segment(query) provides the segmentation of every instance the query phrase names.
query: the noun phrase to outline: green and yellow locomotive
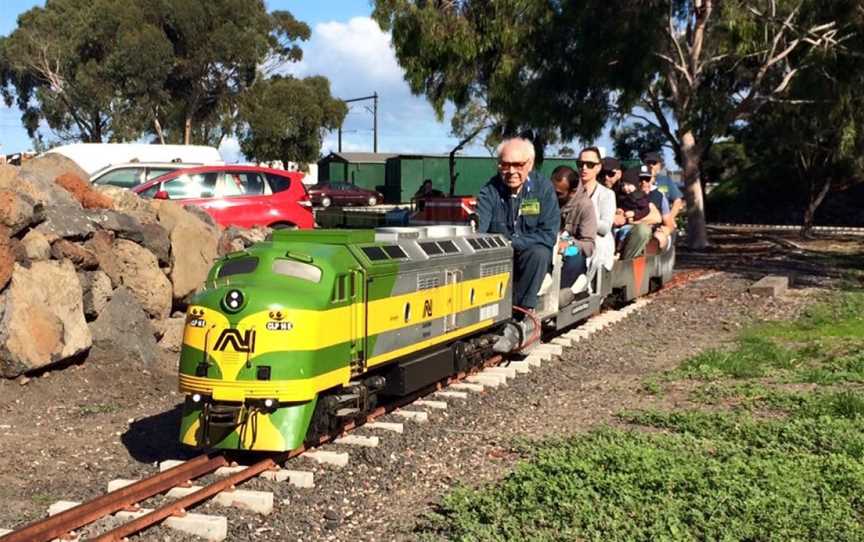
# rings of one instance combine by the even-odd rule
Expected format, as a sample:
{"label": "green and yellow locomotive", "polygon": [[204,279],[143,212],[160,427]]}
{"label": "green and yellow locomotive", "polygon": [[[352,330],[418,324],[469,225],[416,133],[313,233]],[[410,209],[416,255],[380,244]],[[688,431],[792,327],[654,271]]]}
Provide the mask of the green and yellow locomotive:
{"label": "green and yellow locomotive", "polygon": [[496,337],[493,332],[511,318],[511,247],[501,235],[476,234],[465,226],[438,226],[414,229],[275,231],[270,240],[219,260],[210,272],[204,288],[195,296],[188,310],[180,363],[180,390],[186,397],[181,427],[181,441],[190,446],[265,451],[292,450],[335,427],[341,422],[369,411],[381,395],[400,396],[421,389],[483,360]]}

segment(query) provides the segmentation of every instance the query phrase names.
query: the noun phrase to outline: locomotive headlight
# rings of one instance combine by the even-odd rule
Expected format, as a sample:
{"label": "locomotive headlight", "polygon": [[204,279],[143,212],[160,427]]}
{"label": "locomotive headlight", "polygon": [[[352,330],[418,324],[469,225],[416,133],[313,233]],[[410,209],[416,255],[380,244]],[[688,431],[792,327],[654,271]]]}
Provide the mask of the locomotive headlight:
{"label": "locomotive headlight", "polygon": [[232,289],[227,292],[222,301],[222,305],[225,310],[232,313],[237,312],[242,309],[245,304],[245,298],[242,292],[236,289]]}
{"label": "locomotive headlight", "polygon": [[274,400],[272,399],[265,399],[264,403],[265,407],[270,408],[274,405]]}
{"label": "locomotive headlight", "polygon": [[202,398],[200,394],[196,393],[192,395],[192,401],[196,403],[200,402]]}

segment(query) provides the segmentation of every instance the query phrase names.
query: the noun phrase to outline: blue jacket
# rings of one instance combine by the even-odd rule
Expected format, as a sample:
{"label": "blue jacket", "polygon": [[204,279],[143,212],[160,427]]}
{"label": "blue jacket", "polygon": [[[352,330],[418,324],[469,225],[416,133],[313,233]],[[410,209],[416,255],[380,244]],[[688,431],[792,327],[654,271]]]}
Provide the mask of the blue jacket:
{"label": "blue jacket", "polygon": [[503,234],[512,241],[513,250],[520,251],[537,244],[553,249],[555,245],[560,225],[560,213],[557,198],[550,181],[537,171],[533,171],[517,196],[513,197],[509,188],[505,186],[499,175],[494,176],[480,191],[477,199],[478,231],[482,233],[496,233]]}

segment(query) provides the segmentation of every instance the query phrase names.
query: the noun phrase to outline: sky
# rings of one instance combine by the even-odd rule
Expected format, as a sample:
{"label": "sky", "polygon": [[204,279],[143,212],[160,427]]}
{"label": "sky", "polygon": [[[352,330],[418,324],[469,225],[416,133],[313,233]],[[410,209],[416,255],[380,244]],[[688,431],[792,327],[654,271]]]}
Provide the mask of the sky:
{"label": "sky", "polygon": [[[378,152],[441,154],[447,153],[459,140],[449,135],[449,115],[439,122],[425,98],[412,95],[393,52],[390,35],[382,31],[370,17],[372,8],[369,0],[266,0],[269,10],[287,10],[312,28],[311,40],[301,43],[304,52],[302,62],[285,66],[285,71],[298,76],[324,75],[330,80],[332,95],[344,99],[362,97],[377,92],[379,96],[379,131]],[[373,151],[371,101],[352,103],[343,126],[342,151]],[[0,100],[0,153],[6,154],[31,149],[31,142],[20,122],[20,112],[16,107],[8,108]],[[0,35],[7,35],[15,29],[18,15],[35,6],[44,6],[44,0],[0,0]],[[243,160],[236,140],[230,139],[224,142],[220,150],[227,161]],[[325,136],[322,154],[337,150],[336,132]],[[463,154],[483,155],[488,153],[481,145],[467,147]],[[604,135],[595,143],[611,151],[611,141]]]}

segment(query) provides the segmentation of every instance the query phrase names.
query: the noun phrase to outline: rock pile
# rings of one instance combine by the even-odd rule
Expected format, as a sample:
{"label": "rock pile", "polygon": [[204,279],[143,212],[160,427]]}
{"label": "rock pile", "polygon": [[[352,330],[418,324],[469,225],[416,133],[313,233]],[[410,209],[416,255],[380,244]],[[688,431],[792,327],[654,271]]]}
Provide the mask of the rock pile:
{"label": "rock pile", "polygon": [[202,284],[214,260],[221,255],[244,248],[267,237],[267,229],[220,228],[205,212],[173,202],[145,200],[122,188],[90,186],[85,173],[74,162],[54,153],[30,160],[22,167],[0,165],[0,377],[11,378],[69,359],[103,359],[151,364],[159,357],[159,347],[179,352],[184,317],[181,311],[192,294]]}

